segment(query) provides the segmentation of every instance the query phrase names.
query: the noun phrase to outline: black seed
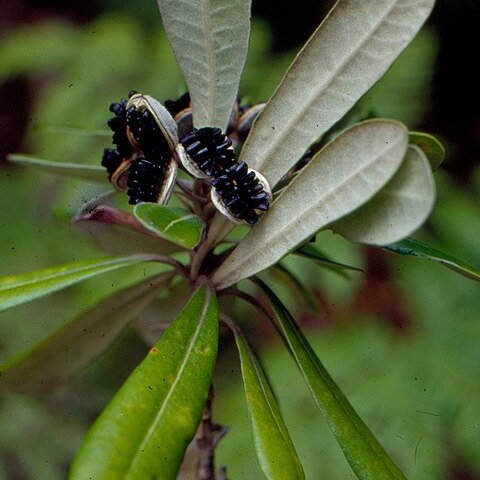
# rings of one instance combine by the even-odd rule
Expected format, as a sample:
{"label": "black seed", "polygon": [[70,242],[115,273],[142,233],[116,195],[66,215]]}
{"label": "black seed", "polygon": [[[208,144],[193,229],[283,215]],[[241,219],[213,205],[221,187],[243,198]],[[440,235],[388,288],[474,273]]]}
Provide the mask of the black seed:
{"label": "black seed", "polygon": [[110,178],[117,168],[118,168],[122,161],[122,157],[118,151],[114,149],[105,149],[102,159],[101,165],[105,167],[108,173]]}
{"label": "black seed", "polygon": [[138,144],[139,148],[144,152],[146,156],[150,158],[160,154],[164,151],[169,150],[168,142],[151,114],[146,109],[142,112],[132,107],[126,111],[126,122],[133,137]]}
{"label": "black seed", "polygon": [[129,197],[129,203],[134,205],[141,202],[157,202],[161,188],[165,179],[166,169],[166,162],[157,163],[157,160],[150,160],[144,157],[138,157],[132,164],[130,168],[127,184],[127,193]]}
{"label": "black seed", "polygon": [[244,161],[233,165],[229,168],[220,176],[212,180],[212,185],[233,217],[244,221],[249,224],[255,224],[258,220],[258,214],[256,210],[266,211],[269,207],[268,196],[259,180],[253,171],[248,172],[248,166]]}
{"label": "black seed", "polygon": [[187,153],[204,174],[211,177],[218,177],[227,169],[235,165],[235,154],[233,150],[231,140],[218,128],[206,127],[199,129],[195,129],[189,134],[184,137],[181,142]]}

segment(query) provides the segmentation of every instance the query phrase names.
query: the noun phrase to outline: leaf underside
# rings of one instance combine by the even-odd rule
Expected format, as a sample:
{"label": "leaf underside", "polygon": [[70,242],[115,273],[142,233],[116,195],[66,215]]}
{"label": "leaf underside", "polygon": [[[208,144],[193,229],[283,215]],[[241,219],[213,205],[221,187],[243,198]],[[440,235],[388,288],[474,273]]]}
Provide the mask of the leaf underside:
{"label": "leaf underside", "polygon": [[435,0],[378,0],[372,3],[361,0],[340,0],[297,56],[281,83],[254,125],[242,151],[241,158],[251,167],[261,172],[273,187],[304,153],[306,149],[343,116],[372,85],[382,76],[404,48],[410,43],[428,16]]}
{"label": "leaf underside", "polygon": [[405,126],[397,122],[385,120],[371,120],[359,124],[345,131],[316,155],[275,200],[269,210],[250,231],[213,276],[214,283],[220,288],[227,287],[272,265],[302,242],[310,238],[318,231],[364,204],[388,182],[402,162],[407,146],[408,132]]}
{"label": "leaf underside", "polygon": [[435,185],[430,164],[424,153],[419,147],[411,145],[408,150],[407,155],[400,168],[386,186],[381,190],[367,203],[332,225],[332,230],[342,235],[351,241],[376,245],[384,245],[398,241],[409,235],[420,227],[431,213],[435,199]]}
{"label": "leaf underside", "polygon": [[198,128],[208,126],[217,127],[226,130],[232,108],[237,95],[241,75],[247,54],[250,29],[250,0],[231,0],[227,2],[220,0],[157,0],[164,27],[176,58],[184,75],[192,101],[194,126]]}

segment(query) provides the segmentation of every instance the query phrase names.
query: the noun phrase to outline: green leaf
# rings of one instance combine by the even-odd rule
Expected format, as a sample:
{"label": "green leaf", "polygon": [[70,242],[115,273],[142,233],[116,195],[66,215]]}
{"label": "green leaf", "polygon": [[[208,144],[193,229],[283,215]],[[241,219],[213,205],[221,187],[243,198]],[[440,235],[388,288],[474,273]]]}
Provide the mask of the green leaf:
{"label": "green leaf", "polygon": [[64,125],[39,124],[34,128],[41,132],[54,134],[57,135],[68,135],[84,137],[105,137],[110,138],[112,135],[112,130],[108,129],[95,129],[83,127],[75,127]]}
{"label": "green leaf", "polygon": [[430,214],[435,200],[435,184],[430,165],[425,155],[417,146],[411,145],[408,150],[406,158],[397,172],[385,187],[381,190],[367,203],[347,216],[334,223],[331,228],[351,241],[377,245],[385,245],[402,239],[414,232],[423,224]]}
{"label": "green leaf", "polygon": [[0,391],[12,391],[22,393],[40,393],[45,392],[62,383],[91,362],[108,348],[124,329],[158,294],[159,289],[163,288],[172,277],[172,273],[163,273],[158,276],[123,289],[101,301],[91,308],[64,324],[58,330],[28,351],[21,354],[0,366]]}
{"label": "green leaf", "polygon": [[132,373],[90,430],[71,468],[69,480],[83,480],[91,478],[97,480],[138,480],[158,478],[166,480],[175,479],[187,445],[194,435],[201,418],[204,405],[207,397],[217,353],[218,331],[218,314],[216,298],[212,289],[204,284],[197,289],[186,306],[146,357]]}
{"label": "green leaf", "polygon": [[347,130],[317,153],[310,162],[290,183],[274,201],[270,209],[249,232],[213,276],[214,283],[220,288],[229,286],[274,264],[300,244],[325,227],[356,209],[369,200],[389,181],[401,164],[407,148],[408,132],[405,126],[395,121],[383,120],[368,120]]}
{"label": "green leaf", "polygon": [[428,159],[430,163],[432,170],[438,169],[444,159],[445,155],[445,150],[443,146],[438,139],[431,135],[427,133],[421,132],[410,132],[410,143],[416,145],[421,149]]}
{"label": "green leaf", "polygon": [[360,268],[335,261],[330,258],[324,253],[319,250],[315,245],[309,244],[305,244],[293,252],[293,254],[312,260],[326,268],[336,271],[354,271],[364,273],[364,270]]}
{"label": "green leaf", "polygon": [[182,250],[179,246],[165,240],[143,226],[134,215],[107,204],[116,192],[110,191],[101,194],[84,203],[79,209],[71,221],[74,226],[78,227],[91,237],[98,248],[110,255],[123,255],[141,252],[160,252],[165,255]]}
{"label": "green leaf", "polygon": [[136,264],[142,262],[159,260],[159,256],[153,254],[149,255],[135,255],[119,257],[110,257],[99,259],[78,261],[58,266],[32,272],[0,277],[0,312],[16,306],[65,288],[99,274]]}
{"label": "green leaf", "polygon": [[81,164],[54,161],[42,159],[37,157],[25,154],[9,154],[6,158],[10,161],[24,166],[33,167],[40,171],[53,174],[78,178],[99,183],[108,183],[107,173],[103,167],[95,165]]}
{"label": "green leaf", "polygon": [[383,246],[382,248],[391,252],[398,254],[418,257],[423,259],[430,260],[441,263],[450,269],[468,278],[478,281],[480,281],[480,271],[463,261],[453,256],[435,248],[411,238],[408,238],[392,244]]}
{"label": "green leaf", "polygon": [[135,216],[141,223],[145,227],[159,236],[174,243],[182,246],[188,249],[192,249],[198,245],[202,237],[204,227],[204,223],[201,218],[183,209],[168,207],[152,203],[143,203],[135,206],[134,211]]}
{"label": "green leaf", "polygon": [[247,404],[253,428],[255,447],[260,465],[266,477],[270,480],[288,480],[305,479],[303,469],[276,400],[266,377],[259,363],[237,326],[228,323],[234,334],[240,358],[242,375],[245,389]]}
{"label": "green leaf", "polygon": [[312,36],[297,56],[284,78],[256,122],[243,148],[240,160],[246,161],[250,167],[261,172],[273,187],[304,153],[310,145],[342,117],[377,80],[385,73],[392,63],[413,38],[427,18],[434,4],[434,0],[378,0],[374,2],[340,0]]}
{"label": "green leaf", "polygon": [[362,480],[394,479],[401,480],[407,480],[353,408],[341,390],[331,377],[321,362],[291,315],[275,294],[261,280],[256,280],[268,299],[275,313],[285,340],[311,392],[314,399],[336,438],[346,458],[355,474]]}
{"label": "green leaf", "polygon": [[277,270],[283,274],[293,285],[297,291],[303,299],[306,305],[313,311],[320,314],[320,310],[317,301],[311,293],[309,289],[305,287],[296,275],[287,267],[281,262],[279,262],[269,272],[274,274],[274,270]]}
{"label": "green leaf", "polygon": [[250,29],[250,0],[231,0],[227,2],[220,0],[157,0],[163,23],[176,58],[184,75],[192,101],[194,123],[196,127],[214,126],[226,130],[232,108],[238,92],[239,82],[247,54]]}

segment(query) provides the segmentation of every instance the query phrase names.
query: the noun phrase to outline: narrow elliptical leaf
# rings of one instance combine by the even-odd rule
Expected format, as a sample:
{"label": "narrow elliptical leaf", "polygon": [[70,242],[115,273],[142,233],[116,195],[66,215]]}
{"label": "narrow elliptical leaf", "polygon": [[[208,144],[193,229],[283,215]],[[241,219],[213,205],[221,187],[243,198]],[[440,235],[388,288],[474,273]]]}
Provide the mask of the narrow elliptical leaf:
{"label": "narrow elliptical leaf", "polygon": [[414,37],[428,16],[435,0],[340,0],[300,52],[281,83],[256,122],[242,151],[241,159],[264,175],[273,187],[316,139],[317,139],[345,114],[357,101],[386,71],[395,59]]}
{"label": "narrow elliptical leaf", "polygon": [[430,164],[422,150],[418,147],[411,145],[408,150],[406,158],[398,171],[385,187],[381,190],[367,203],[332,225],[333,230],[352,241],[376,245],[384,245],[398,241],[409,235],[420,227],[430,215],[435,199],[435,185]]}
{"label": "narrow elliptical leaf", "polygon": [[109,257],[100,259],[79,261],[32,272],[2,277],[0,279],[0,312],[62,289],[87,279],[96,275],[139,263],[158,260],[159,255],[135,255],[119,257]]}
{"label": "narrow elliptical leaf", "polygon": [[247,54],[250,28],[250,0],[231,0],[227,2],[222,0],[157,0],[165,30],[177,60],[184,75],[192,101],[194,127],[215,126],[225,130],[237,95],[241,75]]}
{"label": "narrow elliptical leaf", "polygon": [[407,148],[408,132],[405,126],[397,122],[385,120],[371,120],[357,125],[344,132],[317,154],[274,201],[270,209],[249,232],[214,275],[213,280],[218,287],[227,287],[264,269],[275,263],[301,243],[311,237],[318,231],[364,204],[387,183],[401,164]]}
{"label": "narrow elliptical leaf", "polygon": [[9,154],[7,157],[8,160],[23,166],[32,167],[40,171],[57,175],[73,177],[93,182],[102,183],[107,183],[108,181],[105,169],[103,167],[95,165],[70,163],[48,160],[25,154]]}
{"label": "narrow elliptical leaf", "polygon": [[453,256],[429,245],[423,243],[412,238],[407,238],[405,239],[393,244],[383,246],[384,249],[397,254],[417,257],[423,259],[429,260],[437,262],[462,275],[473,280],[480,281],[480,270]]}
{"label": "narrow elliptical leaf", "polygon": [[134,209],[134,214],[143,226],[166,240],[184,247],[188,249],[192,249],[197,246],[201,239],[204,228],[204,223],[202,219],[184,209],[168,207],[152,203],[144,203],[137,205]]}
{"label": "narrow elliptical leaf", "polygon": [[266,477],[270,480],[299,480],[305,478],[303,469],[273,393],[261,366],[237,327],[233,324],[231,327],[234,334],[240,358],[242,375],[244,383],[247,404],[253,428],[255,447],[260,465]]}
{"label": "narrow elliptical leaf", "polygon": [[97,480],[139,480],[150,479],[175,480],[186,447],[192,438],[201,419],[203,409],[208,393],[217,353],[218,331],[218,315],[216,298],[212,289],[207,285],[202,285],[195,292],[186,306],[145,358],[129,377],[88,433],[70,471],[69,480],[83,480],[91,478]]}
{"label": "narrow elliptical leaf", "polygon": [[291,315],[275,294],[261,281],[257,279],[257,284],[261,287],[274,311],[288,347],[308,386],[317,405],[328,423],[353,471],[360,480],[406,480],[406,478],[386,452],[356,412],[321,362]]}
{"label": "narrow elliptical leaf", "polygon": [[318,249],[315,245],[309,244],[305,244],[293,252],[293,254],[312,260],[322,266],[329,269],[336,271],[348,271],[365,272],[361,268],[349,265],[336,261],[332,259],[327,255],[323,252]]}
{"label": "narrow elliptical leaf", "polygon": [[0,365],[0,391],[6,391],[24,393],[37,393],[46,392],[65,381],[92,361],[107,349],[123,330],[155,297],[168,280],[172,277],[172,273],[164,273],[158,276],[123,289],[110,296],[65,324],[51,335],[30,350]]}

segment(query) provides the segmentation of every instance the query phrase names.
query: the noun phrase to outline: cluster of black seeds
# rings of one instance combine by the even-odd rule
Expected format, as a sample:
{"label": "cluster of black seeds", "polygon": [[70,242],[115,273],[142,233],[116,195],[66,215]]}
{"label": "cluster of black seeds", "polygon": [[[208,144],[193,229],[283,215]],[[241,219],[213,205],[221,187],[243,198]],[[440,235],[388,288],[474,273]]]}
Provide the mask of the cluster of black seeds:
{"label": "cluster of black seeds", "polygon": [[245,221],[249,224],[255,224],[258,220],[258,215],[256,210],[267,211],[269,208],[269,203],[268,196],[259,180],[253,171],[248,172],[248,165],[244,162],[240,162],[230,167],[220,176],[212,180],[212,185],[221,198],[224,204],[235,218]]}
{"label": "cluster of black seeds", "polygon": [[148,110],[140,111],[131,106],[126,113],[126,122],[137,147],[141,152],[131,164],[127,182],[127,192],[130,204],[136,204],[140,202],[155,202],[158,198],[160,191],[165,179],[166,170],[171,158],[171,151],[165,136]]}
{"label": "cluster of black seeds", "polygon": [[[109,109],[116,115],[108,120],[108,125],[113,132],[112,141],[115,145],[116,149],[105,149],[101,164],[106,168],[110,179],[124,159],[132,159],[128,173],[127,186],[127,192],[130,204],[136,204],[140,202],[156,202],[165,178],[166,169],[171,157],[171,152],[167,141],[152,115],[146,110],[140,111],[132,107],[127,110],[127,100],[123,98],[120,102],[111,104]],[[129,98],[137,92],[130,91]]]}
{"label": "cluster of black seeds", "polygon": [[133,205],[142,202],[156,202],[158,198],[160,190],[165,178],[166,166],[170,159],[170,152],[164,152],[161,159],[156,158],[154,162],[144,157],[138,157],[131,164],[127,183],[129,199],[129,203]]}
{"label": "cluster of black seeds", "polygon": [[124,159],[130,157],[132,153],[132,148],[127,137],[126,128],[126,106],[127,100],[122,98],[120,102],[111,104],[109,109],[115,115],[108,120],[108,125],[113,132],[112,143],[116,145],[116,149],[105,149],[103,155],[101,164],[105,167],[109,175],[109,180]]}
{"label": "cluster of black seeds", "polygon": [[249,170],[245,162],[237,163],[231,140],[221,132],[220,128],[206,127],[199,129],[195,129],[181,141],[186,152],[204,174],[213,178],[211,182],[222,201],[233,217],[251,224],[257,223],[258,218],[257,210],[267,211],[269,207],[268,195],[254,172]]}
{"label": "cluster of black seeds", "polygon": [[219,176],[229,168],[236,164],[235,155],[231,140],[218,128],[207,127],[199,129],[195,129],[188,135],[182,139],[182,144],[186,152],[204,174],[215,178]]}

